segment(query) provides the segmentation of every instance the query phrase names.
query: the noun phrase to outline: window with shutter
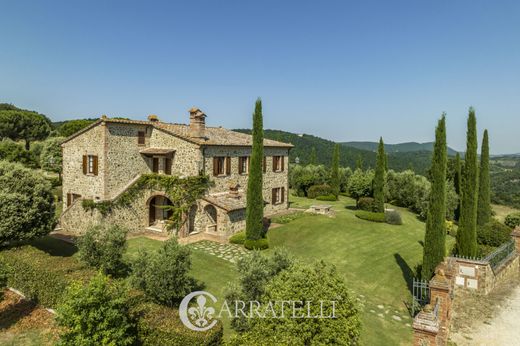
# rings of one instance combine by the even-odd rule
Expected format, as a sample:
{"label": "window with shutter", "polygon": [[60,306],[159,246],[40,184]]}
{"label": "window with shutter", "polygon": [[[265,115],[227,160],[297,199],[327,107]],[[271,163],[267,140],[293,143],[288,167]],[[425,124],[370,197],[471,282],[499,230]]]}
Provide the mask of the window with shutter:
{"label": "window with shutter", "polygon": [[284,161],[284,156],[280,156],[281,166],[281,167],[280,171],[283,172],[284,170],[284,163],[285,159]]}
{"label": "window with shutter", "polygon": [[145,145],[145,132],[143,131],[138,131],[138,145]]}
{"label": "window with shutter", "polygon": [[249,171],[249,157],[245,156],[243,157],[239,157],[238,164],[238,168],[239,174],[247,174]]}
{"label": "window with shutter", "polygon": [[231,173],[231,157],[226,157],[226,175],[230,175]]}
{"label": "window with shutter", "polygon": [[[229,170],[230,172],[230,162],[230,158],[222,157],[214,157],[213,160],[213,175],[216,176],[221,176],[227,174],[231,174],[229,173],[225,173]],[[229,169],[228,167],[229,164]]]}
{"label": "window with shutter", "polygon": [[170,158],[165,158],[164,163],[165,167],[164,168],[164,173],[167,175],[171,175],[172,169],[172,159]]}
{"label": "window with shutter", "polygon": [[98,157],[94,155],[86,155],[84,156],[83,157],[83,173],[85,174],[98,175]]}

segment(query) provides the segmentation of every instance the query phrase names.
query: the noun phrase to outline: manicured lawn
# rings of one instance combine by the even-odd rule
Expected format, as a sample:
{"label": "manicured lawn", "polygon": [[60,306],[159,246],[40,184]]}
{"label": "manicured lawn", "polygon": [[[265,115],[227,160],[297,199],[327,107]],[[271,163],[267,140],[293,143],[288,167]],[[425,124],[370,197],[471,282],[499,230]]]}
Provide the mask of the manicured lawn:
{"label": "manicured lawn", "polygon": [[[313,204],[325,204],[332,205],[335,212],[335,217],[321,216],[305,216],[282,226],[271,230],[268,234],[271,247],[284,246],[304,261],[324,260],[335,265],[340,275],[344,277],[348,285],[363,305],[363,327],[362,340],[365,345],[410,344],[413,329],[405,324],[411,324],[406,305],[411,299],[410,286],[415,266],[422,261],[422,242],[424,238],[424,223],[418,220],[415,215],[401,208],[397,208],[401,213],[404,225],[398,226],[370,222],[355,218],[353,209],[356,201],[342,196],[338,202],[324,202],[291,196],[291,207],[308,207]],[[453,242],[453,238],[448,237],[449,247]],[[395,320],[393,316],[399,317],[401,321]]]}
{"label": "manicured lawn", "polygon": [[498,205],[494,204],[493,206],[492,204],[492,209],[495,213],[495,217],[501,222],[504,222],[505,217],[510,214],[520,212],[520,210],[511,207],[500,205]]}

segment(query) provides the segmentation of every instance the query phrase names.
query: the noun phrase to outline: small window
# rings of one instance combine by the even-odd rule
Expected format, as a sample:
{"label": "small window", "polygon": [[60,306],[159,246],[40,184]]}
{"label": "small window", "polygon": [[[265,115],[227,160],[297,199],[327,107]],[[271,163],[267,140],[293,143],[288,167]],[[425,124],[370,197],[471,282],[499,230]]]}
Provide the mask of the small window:
{"label": "small window", "polygon": [[229,157],[214,157],[213,160],[213,175],[215,176],[230,175],[231,173],[231,158]]}
{"label": "small window", "polygon": [[94,155],[84,155],[83,158],[83,173],[85,174],[94,175],[98,175],[98,157]]}
{"label": "small window", "polygon": [[272,191],[272,204],[274,205],[284,203],[285,197],[285,189],[284,187],[280,187],[278,188],[273,188]]}
{"label": "small window", "polygon": [[249,157],[245,156],[243,157],[239,157],[238,164],[238,168],[239,174],[248,174],[249,172]]}
{"label": "small window", "polygon": [[73,202],[81,198],[81,195],[73,193],[67,193],[67,207],[71,206]]}
{"label": "small window", "polygon": [[145,132],[143,131],[138,131],[138,145],[145,145]]}
{"label": "small window", "polygon": [[159,158],[155,157],[152,160],[152,171],[155,173],[159,173]]}
{"label": "small window", "polygon": [[167,158],[164,159],[164,174],[169,175],[171,175],[172,171],[172,159],[167,157]]}
{"label": "small window", "polygon": [[284,156],[273,156],[273,171],[276,172],[280,172],[284,171]]}

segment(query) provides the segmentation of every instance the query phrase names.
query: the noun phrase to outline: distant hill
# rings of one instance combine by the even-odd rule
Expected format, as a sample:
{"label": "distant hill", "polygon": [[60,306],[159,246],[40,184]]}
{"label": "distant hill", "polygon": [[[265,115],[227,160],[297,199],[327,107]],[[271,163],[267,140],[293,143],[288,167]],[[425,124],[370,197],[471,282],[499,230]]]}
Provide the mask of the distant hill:
{"label": "distant hill", "polygon": [[[432,152],[434,143],[432,142],[421,143],[413,142],[404,142],[406,143],[392,144],[385,144],[385,151],[388,153],[416,152]],[[342,142],[341,144],[345,146],[360,149],[371,151],[376,151],[378,146],[378,142],[358,141],[353,141],[349,142]],[[457,152],[453,148],[448,147],[448,155],[455,156]]]}
{"label": "distant hill", "polygon": [[[290,152],[290,162],[295,162],[297,157],[300,163],[306,164],[310,162],[312,147],[316,150],[318,164],[330,165],[335,142],[315,136],[306,134],[298,134],[277,130],[264,130],[264,134],[265,138],[276,140],[293,144],[294,148]],[[425,174],[430,166],[431,162],[431,151],[411,151],[407,152],[389,152],[388,157],[388,164],[389,168],[397,171],[402,171],[408,169],[412,169],[419,174]],[[361,160],[364,168],[375,168],[376,153],[371,150],[367,150],[343,145],[340,152],[340,166],[355,168],[358,160]],[[234,131],[251,134],[251,130],[246,129],[235,129]]]}

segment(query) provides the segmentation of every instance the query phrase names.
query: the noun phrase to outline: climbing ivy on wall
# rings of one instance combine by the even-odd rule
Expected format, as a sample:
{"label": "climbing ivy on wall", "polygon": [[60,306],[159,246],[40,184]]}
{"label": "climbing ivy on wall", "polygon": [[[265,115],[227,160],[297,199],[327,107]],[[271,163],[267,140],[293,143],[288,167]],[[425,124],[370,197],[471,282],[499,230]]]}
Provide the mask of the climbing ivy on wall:
{"label": "climbing ivy on wall", "polygon": [[144,193],[145,190],[157,190],[164,191],[167,196],[171,201],[172,205],[162,207],[172,212],[167,226],[169,230],[175,229],[179,230],[186,221],[186,215],[193,204],[204,195],[211,185],[211,183],[208,176],[193,176],[182,178],[175,176],[170,176],[155,174],[143,174],[139,179],[121,194],[112,200],[97,202],[86,199],[82,201],[82,207],[86,210],[98,210],[104,218],[118,208],[125,208],[130,207],[133,202]]}

